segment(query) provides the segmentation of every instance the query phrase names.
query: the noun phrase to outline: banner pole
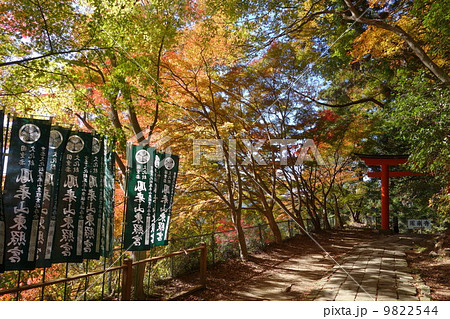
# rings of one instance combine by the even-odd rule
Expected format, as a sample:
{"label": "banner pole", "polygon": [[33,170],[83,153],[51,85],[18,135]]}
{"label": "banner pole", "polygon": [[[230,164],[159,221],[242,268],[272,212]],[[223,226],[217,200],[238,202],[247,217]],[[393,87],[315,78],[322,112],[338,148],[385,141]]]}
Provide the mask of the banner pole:
{"label": "banner pole", "polygon": [[[64,286],[64,293],[63,300],[66,301],[67,291],[67,281],[65,281]],[[67,280],[68,276],[68,267],[69,263],[67,261],[66,266],[65,277]]]}
{"label": "banner pole", "polygon": [[[18,271],[17,280],[17,288],[21,287],[20,286],[21,274],[21,270]],[[16,301],[19,301],[20,296],[20,292],[18,291],[16,295]]]}
{"label": "banner pole", "polygon": [[[84,301],[88,300],[87,299],[88,282],[88,277],[85,277],[85,287],[83,297],[84,297]],[[85,267],[86,271],[86,275],[89,271],[89,260],[86,260],[86,265]]]}
{"label": "banner pole", "polygon": [[[46,269],[44,266],[43,270],[42,279],[42,283],[45,283]],[[44,294],[45,286],[43,286],[41,290],[41,301],[45,300],[44,299]]]}

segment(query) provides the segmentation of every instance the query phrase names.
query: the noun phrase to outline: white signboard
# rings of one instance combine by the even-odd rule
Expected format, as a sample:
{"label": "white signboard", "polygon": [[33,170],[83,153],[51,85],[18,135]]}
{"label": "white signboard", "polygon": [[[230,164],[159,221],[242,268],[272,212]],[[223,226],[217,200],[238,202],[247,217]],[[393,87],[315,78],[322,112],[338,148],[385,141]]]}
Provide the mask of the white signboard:
{"label": "white signboard", "polygon": [[430,220],[418,219],[408,219],[408,229],[431,229],[431,222]]}

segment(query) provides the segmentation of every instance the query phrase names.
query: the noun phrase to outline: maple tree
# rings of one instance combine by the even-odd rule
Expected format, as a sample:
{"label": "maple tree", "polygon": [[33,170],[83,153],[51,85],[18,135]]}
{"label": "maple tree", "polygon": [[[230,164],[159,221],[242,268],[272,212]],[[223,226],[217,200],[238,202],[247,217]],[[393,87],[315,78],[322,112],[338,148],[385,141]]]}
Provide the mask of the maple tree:
{"label": "maple tree", "polygon": [[[209,23],[203,23],[188,28],[178,40],[178,46],[164,59],[165,78],[171,88],[172,98],[179,101],[177,105],[183,105],[182,109],[188,112],[196,126],[195,130],[201,134],[192,136],[199,139],[211,139],[221,144],[223,152],[223,161],[213,165],[201,165],[196,171],[191,174],[202,179],[203,189],[218,196],[229,210],[231,219],[236,230],[242,259],[248,259],[247,245],[242,227],[242,177],[240,171],[233,167],[230,148],[223,142],[229,138],[234,125],[226,120],[226,113],[232,112],[233,106],[228,104],[226,99],[222,97],[214,83],[219,69],[228,67],[239,54],[229,50],[217,50],[217,48],[229,46],[236,47],[232,41],[238,41],[231,37],[226,37],[228,30],[217,28],[212,28]],[[214,170],[219,173],[219,181],[214,175],[204,174],[208,171]]]}
{"label": "maple tree", "polygon": [[[328,1],[268,2],[265,7],[255,0],[254,14],[259,23],[264,24],[263,32],[258,33],[263,48],[273,41],[289,42],[296,46],[298,55],[311,63],[311,70],[326,83],[318,95],[304,95],[317,105],[339,108],[339,114],[346,116],[357,113],[367,116],[375,123],[372,133],[364,143],[366,152],[381,152],[394,154],[400,150],[410,155],[415,169],[438,172],[434,178],[446,178],[448,155],[443,149],[448,149],[448,135],[441,128],[449,125],[445,114],[449,104],[448,94],[449,82],[448,40],[449,36],[448,17],[444,14],[448,1],[439,2],[427,1],[346,1]],[[427,118],[440,124],[430,126],[425,123]],[[441,182],[445,194],[448,182]],[[392,144],[386,144],[380,148],[380,142]]]}

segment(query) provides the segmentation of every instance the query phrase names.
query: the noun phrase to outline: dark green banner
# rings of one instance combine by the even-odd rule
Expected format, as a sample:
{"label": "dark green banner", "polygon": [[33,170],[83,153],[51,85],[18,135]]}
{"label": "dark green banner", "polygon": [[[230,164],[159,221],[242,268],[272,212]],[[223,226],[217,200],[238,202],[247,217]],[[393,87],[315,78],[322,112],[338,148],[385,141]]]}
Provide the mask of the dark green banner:
{"label": "dark green banner", "polygon": [[58,195],[57,216],[56,220],[54,241],[51,262],[81,262],[83,253],[83,244],[84,222],[87,204],[87,198],[89,179],[89,166],[92,150],[92,142],[93,138],[92,134],[84,132],[72,132],[68,139],[65,152],[63,156]]}
{"label": "dark green banner", "polygon": [[[3,206],[3,196],[0,196],[0,273],[4,272],[4,258],[5,236],[5,226]],[[3,128],[4,122],[4,111],[0,109],[0,171],[3,175],[4,151],[4,140],[3,136],[4,132]],[[0,193],[3,189],[3,177],[0,180]]]}
{"label": "dark green banner", "polygon": [[109,146],[106,138],[104,144],[104,154],[105,154],[103,162],[103,177],[102,197],[103,199],[101,208],[103,217],[102,218],[101,255],[104,257],[108,257],[113,253],[114,227],[114,212],[115,206],[114,195],[115,189],[114,180],[115,176],[114,167],[115,154],[112,150],[115,141],[112,141]]}
{"label": "dark green banner", "polygon": [[156,205],[154,211],[154,218],[152,218],[151,237],[152,246],[156,246],[167,245],[171,212],[179,164],[179,156],[162,153],[156,153],[155,165],[157,169],[155,181]]}
{"label": "dark green banner", "polygon": [[154,167],[154,176],[152,180],[152,190],[154,194],[152,197],[150,208],[151,212],[150,231],[150,243],[153,248],[155,241],[156,221],[155,217],[157,213],[158,206],[157,204],[158,200],[157,196],[160,186],[162,161],[161,160],[165,154],[156,151],[155,156],[155,160],[153,165]]}
{"label": "dark green banner", "polygon": [[167,245],[171,211],[175,189],[179,163],[179,156],[162,153],[157,153],[153,147],[133,146],[127,152],[127,162],[129,166],[129,173],[127,181],[127,210],[125,231],[124,238],[124,248],[131,251],[142,250],[148,250],[153,246]]}
{"label": "dark green banner", "polygon": [[71,131],[69,129],[57,126],[53,126],[50,132],[49,148],[47,161],[43,200],[39,226],[38,241],[38,245],[36,259],[36,268],[51,266],[51,255],[52,251],[56,220],[58,199],[58,192],[60,183],[61,163],[65,148]]}
{"label": "dark green banner", "polygon": [[99,259],[100,255],[101,231],[103,198],[101,198],[101,191],[103,188],[103,178],[102,169],[104,157],[104,138],[97,135],[93,136],[92,149],[92,153],[89,167],[88,188],[86,202],[86,211],[84,221],[83,246],[83,259]]}
{"label": "dark green banner", "polygon": [[152,205],[154,193],[153,188],[155,149],[152,147],[136,145],[129,145],[127,151],[127,164],[129,169],[127,183],[127,193],[126,220],[124,236],[124,247],[126,250],[135,251],[149,250],[151,247],[151,238],[150,234]]}
{"label": "dark green banner", "polygon": [[34,269],[37,246],[38,231],[44,190],[44,185],[51,121],[47,120],[26,119],[16,117],[13,122],[11,132],[8,162],[4,190],[5,239],[5,252],[4,261],[6,270]]}

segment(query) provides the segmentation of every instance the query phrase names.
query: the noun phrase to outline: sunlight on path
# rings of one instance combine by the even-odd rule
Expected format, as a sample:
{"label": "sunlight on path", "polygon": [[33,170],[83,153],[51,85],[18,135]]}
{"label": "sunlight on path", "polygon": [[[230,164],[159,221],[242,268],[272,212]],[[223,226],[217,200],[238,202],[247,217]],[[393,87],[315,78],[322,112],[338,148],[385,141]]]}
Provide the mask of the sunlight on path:
{"label": "sunlight on path", "polygon": [[345,270],[338,266],[334,266],[332,271],[318,282],[317,287],[310,296],[310,300],[326,301],[324,300],[347,301],[362,301],[379,300],[383,301],[394,300],[409,301],[430,300],[428,296],[424,296],[423,293],[419,295],[416,287],[421,287],[421,291],[427,291],[426,286],[422,283],[416,283],[407,264],[405,251],[411,248],[413,243],[410,237],[402,235],[390,236],[383,239],[357,246],[342,260],[341,265]]}
{"label": "sunlight on path", "polygon": [[[407,235],[393,235],[370,242],[358,245],[348,252],[340,262],[342,268],[321,254],[294,257],[276,266],[270,274],[264,278],[257,278],[248,282],[245,289],[237,293],[237,300],[291,300],[344,301],[397,300],[408,301],[429,300],[429,288],[421,282],[416,282],[407,264],[405,251],[412,248],[416,239]],[[303,294],[307,285],[313,288],[307,296]],[[323,273],[329,271],[324,277]]]}

